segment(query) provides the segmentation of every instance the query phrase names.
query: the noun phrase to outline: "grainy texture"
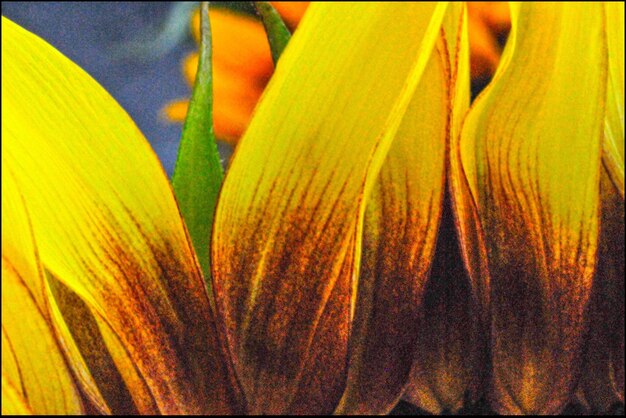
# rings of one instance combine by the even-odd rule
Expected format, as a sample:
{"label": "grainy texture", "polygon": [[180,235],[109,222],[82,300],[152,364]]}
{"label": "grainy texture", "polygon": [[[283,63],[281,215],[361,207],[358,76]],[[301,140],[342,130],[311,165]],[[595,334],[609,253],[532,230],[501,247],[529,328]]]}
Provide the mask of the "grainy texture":
{"label": "grainy texture", "polygon": [[149,397],[160,412],[196,413],[233,410],[233,394],[227,360],[218,344],[213,316],[202,277],[168,181],[150,147],[127,114],[90,76],[41,39],[3,18],[2,53],[13,58],[2,65],[3,84],[2,165],[12,172],[31,216],[35,239],[42,262],[60,281],[81,298],[95,316],[111,329],[103,337],[119,369],[115,356],[136,367],[139,379],[124,378],[131,394],[147,402],[135,402],[140,412],[151,412]]}
{"label": "grainy texture", "polygon": [[[603,128],[607,60],[602,4],[523,4],[513,6],[511,36],[499,70],[492,83],[476,101],[465,122],[459,148],[471,195],[460,199],[472,199],[480,228],[473,231],[483,235],[484,246],[463,247],[477,264],[469,271],[478,272],[490,294],[492,374],[489,399],[493,408],[500,413],[559,413],[568,402],[580,374],[581,352],[584,330],[584,313],[589,297],[594,271],[598,236],[599,212],[600,143]],[[571,25],[570,21],[580,21],[581,25]]]}
{"label": "grainy texture", "polygon": [[[348,334],[354,305],[353,282],[358,271],[360,248],[359,224],[364,208],[364,195],[371,186],[410,101],[437,38],[444,7],[433,4],[343,4],[313,4],[280,59],[275,74],[257,110],[256,116],[239,144],[223,186],[216,215],[212,246],[214,287],[219,315],[223,322],[234,363],[251,413],[283,413],[287,412],[332,413],[342,393],[347,370]],[[439,19],[431,27],[431,16]],[[420,56],[421,48],[429,53]]]}

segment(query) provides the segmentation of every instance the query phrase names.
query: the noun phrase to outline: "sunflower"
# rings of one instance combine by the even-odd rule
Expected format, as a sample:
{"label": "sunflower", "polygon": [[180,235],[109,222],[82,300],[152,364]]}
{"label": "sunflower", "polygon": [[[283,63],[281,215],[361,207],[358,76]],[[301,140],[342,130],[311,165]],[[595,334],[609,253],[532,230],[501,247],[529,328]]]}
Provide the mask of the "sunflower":
{"label": "sunflower", "polygon": [[[285,50],[223,179],[206,166],[221,167],[200,151],[189,153],[187,132],[211,132],[194,118],[211,114],[207,72],[209,57],[208,5],[204,7],[198,76],[177,164],[195,156],[205,165],[187,180],[207,178],[220,186],[214,216],[199,218],[184,209],[195,196],[173,179],[173,189],[146,140],[120,106],[87,74],[43,40],[2,18],[2,412],[47,414],[106,413],[273,413],[277,414],[386,413],[402,398],[431,413],[455,412],[484,398],[495,412],[506,414],[558,414],[576,397],[596,412],[624,399],[624,156],[623,151],[624,3],[511,3],[511,33],[492,81],[470,107],[470,61],[465,3],[369,3],[313,3]],[[206,204],[207,190],[199,190],[194,203]],[[204,227],[205,242],[193,238]]]}

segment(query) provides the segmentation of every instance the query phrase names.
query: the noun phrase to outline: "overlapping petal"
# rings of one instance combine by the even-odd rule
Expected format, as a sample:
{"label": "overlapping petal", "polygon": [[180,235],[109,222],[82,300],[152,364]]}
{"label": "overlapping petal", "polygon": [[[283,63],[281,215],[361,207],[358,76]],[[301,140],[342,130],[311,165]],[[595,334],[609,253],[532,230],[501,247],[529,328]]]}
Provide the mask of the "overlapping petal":
{"label": "overlapping petal", "polygon": [[[132,121],[92,79],[47,44],[3,18],[3,100],[2,413],[205,413],[245,411],[251,413],[333,413],[387,413],[400,396],[430,413],[453,412],[482,395],[486,364],[491,364],[488,399],[499,413],[557,413],[566,405],[580,377],[585,333],[588,329],[585,370],[579,385],[580,398],[596,412],[624,399],[624,297],[623,4],[513,4],[513,30],[497,75],[461,125],[469,102],[468,44],[463,4],[376,4],[313,5],[287,50],[250,127],[237,150],[216,213],[212,250],[216,312],[212,311],[194,253],[163,171]],[[234,139],[246,127],[257,97],[273,67],[258,22],[251,22],[223,47],[256,38],[255,48],[268,56],[268,68],[236,59],[231,50],[215,65],[216,97],[228,97],[215,110],[227,114]]]}
{"label": "overlapping petal", "polygon": [[[214,319],[202,278],[166,176],[146,141],[125,112],[94,80],[48,44],[3,17],[2,25],[2,84],[2,144],[3,168],[11,171],[30,216],[42,264],[52,277],[49,281],[53,317],[76,374],[95,406],[114,391],[100,390],[99,385],[107,385],[108,373],[84,373],[84,367],[115,365],[137,412],[189,413],[234,411],[234,393],[228,365],[217,341]],[[3,260],[5,255],[5,240],[12,243],[24,237],[3,229]],[[3,324],[18,320],[18,312],[3,313]],[[18,360],[18,365],[30,370],[34,365]],[[26,304],[25,296],[15,295],[16,300]],[[3,299],[5,282],[5,265],[3,261]],[[7,268],[16,263],[11,255]],[[74,315],[82,311],[81,322]]]}
{"label": "overlapping petal", "polygon": [[17,184],[3,157],[2,164],[2,359],[2,410],[4,415],[6,398],[6,413],[17,413],[31,411],[41,414],[78,414],[84,411],[78,390],[74,383],[72,374],[66,362],[61,348],[57,342],[45,299],[45,286],[29,220]]}
{"label": "overlapping petal", "polygon": [[[339,411],[345,413],[388,413],[396,403],[406,385],[410,382],[407,398],[422,408],[438,411],[422,394],[441,389],[461,403],[469,384],[463,382],[452,390],[451,384],[442,388],[433,380],[447,374],[461,374],[465,371],[456,364],[439,364],[430,355],[438,356],[439,350],[455,350],[457,345],[449,344],[448,337],[456,338],[453,329],[432,336],[427,330],[445,321],[445,315],[432,315],[424,301],[443,206],[449,136],[458,130],[459,123],[469,104],[467,27],[464,4],[456,3],[449,6],[438,42],[384,163],[366,211],[361,275],[359,281],[356,314],[350,341],[351,354],[348,386]],[[451,280],[444,277],[432,277],[439,289]],[[467,349],[463,358],[469,358]],[[466,278],[460,275],[459,283]],[[440,365],[446,370],[437,370]],[[449,232],[454,235],[453,227]]]}
{"label": "overlapping petal", "polygon": [[585,367],[579,388],[579,398],[592,412],[606,412],[615,402],[624,402],[624,198],[624,3],[610,2],[605,4],[605,16],[607,28],[608,68],[607,95],[603,148],[603,159],[604,167],[601,185],[602,211],[600,244],[597,270],[593,286],[589,320],[589,333],[585,357]]}
{"label": "overlapping petal", "polygon": [[427,276],[434,248],[443,193],[446,139],[448,124],[448,88],[444,63],[447,58],[440,43],[430,60],[415,96],[388,153],[366,211],[361,271],[358,283],[358,298],[350,344],[350,369],[347,389],[340,409],[345,413],[388,412],[398,399],[407,380],[416,347],[416,326],[424,281]]}
{"label": "overlapping petal", "polygon": [[[605,29],[602,4],[544,3],[512,5],[512,30],[502,63],[492,83],[476,102],[466,120],[459,145],[461,168],[457,175],[465,175],[469,188],[457,188],[457,197],[464,209],[475,209],[468,219],[465,238],[479,246],[465,246],[471,272],[480,272],[490,293],[492,345],[492,379],[490,399],[495,410],[502,413],[558,413],[569,399],[580,372],[580,355],[584,326],[583,316],[589,297],[594,270],[598,237],[600,154],[603,125],[607,66]],[[468,239],[472,231],[479,235]]]}
{"label": "overlapping petal", "polygon": [[280,60],[277,70],[248,130],[237,149],[222,190],[216,214],[213,239],[213,272],[218,312],[224,322],[227,339],[251,412],[332,413],[340,397],[346,380],[349,335],[353,312],[360,250],[361,222],[366,198],[405,113],[435,44],[446,4],[369,4],[313,4]]}
{"label": "overlapping petal", "polygon": [[[416,325],[417,337],[414,362],[410,380],[403,398],[422,409],[434,413],[456,412],[465,406],[471,405],[483,395],[488,360],[487,351],[487,330],[485,318],[488,306],[480,280],[469,276],[463,264],[458,233],[460,225],[453,209],[451,194],[456,180],[451,173],[451,152],[446,154],[446,187],[442,201],[441,219],[431,269],[424,283],[423,295],[420,301],[420,314]],[[450,37],[450,96],[451,106],[449,141],[457,138],[469,104],[469,84],[467,32],[463,30],[458,33],[456,42]]]}

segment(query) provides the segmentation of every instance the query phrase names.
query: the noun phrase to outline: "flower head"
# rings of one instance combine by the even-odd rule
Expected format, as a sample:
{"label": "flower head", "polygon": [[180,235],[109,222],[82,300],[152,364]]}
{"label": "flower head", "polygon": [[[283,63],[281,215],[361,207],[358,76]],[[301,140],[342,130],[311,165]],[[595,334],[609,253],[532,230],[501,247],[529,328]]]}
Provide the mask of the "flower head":
{"label": "flower head", "polygon": [[[94,80],[43,40],[2,18],[2,224],[2,413],[387,413],[401,397],[430,412],[456,411],[484,396],[498,413],[559,413],[576,394],[593,408],[605,409],[612,400],[623,400],[623,178],[623,150],[616,138],[623,138],[623,4],[529,3],[511,5],[511,34],[492,82],[470,107],[470,65],[466,10],[464,3],[313,3],[279,62],[221,185],[209,246],[194,251],[192,222],[181,198],[179,181],[173,180],[176,197],[147,142],[123,110]],[[209,37],[204,19],[203,46]]]}

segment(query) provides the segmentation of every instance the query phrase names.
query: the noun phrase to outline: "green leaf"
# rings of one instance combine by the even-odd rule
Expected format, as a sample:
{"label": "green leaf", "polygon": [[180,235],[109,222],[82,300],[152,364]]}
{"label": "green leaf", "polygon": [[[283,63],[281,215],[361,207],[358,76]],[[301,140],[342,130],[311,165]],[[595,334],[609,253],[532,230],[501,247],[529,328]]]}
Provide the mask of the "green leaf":
{"label": "green leaf", "polygon": [[269,2],[263,1],[254,2],[255,7],[264,25],[270,46],[273,61],[275,65],[290,40],[291,34],[285,25],[282,19],[276,10]]}
{"label": "green leaf", "polygon": [[211,57],[212,53],[210,24],[208,16],[208,2],[202,2],[201,13],[201,38],[198,69],[186,119],[184,124],[181,141],[172,181],[173,188],[194,247],[204,274],[205,280],[210,291],[210,239],[215,208],[219,191],[223,178],[223,170],[218,152],[213,128],[212,111],[213,100],[212,93],[212,78]]}

